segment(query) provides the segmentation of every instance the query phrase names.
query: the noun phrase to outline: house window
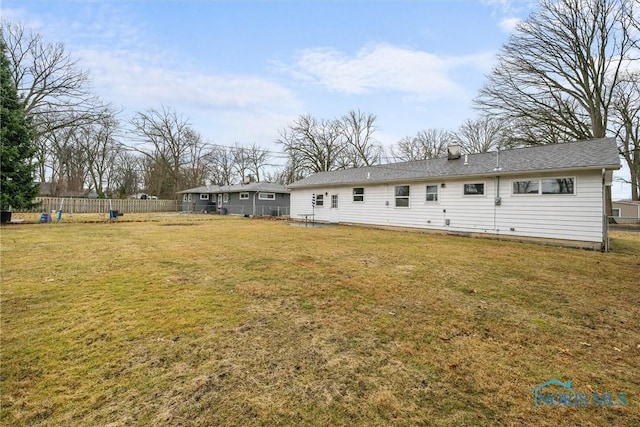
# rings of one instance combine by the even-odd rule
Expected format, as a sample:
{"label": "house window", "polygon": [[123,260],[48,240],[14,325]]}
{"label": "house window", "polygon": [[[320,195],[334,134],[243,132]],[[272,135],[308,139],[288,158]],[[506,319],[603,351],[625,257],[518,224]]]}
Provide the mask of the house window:
{"label": "house window", "polygon": [[192,194],[188,194],[187,200],[188,202],[192,202]]}
{"label": "house window", "polygon": [[324,201],[323,197],[325,196],[322,194],[316,194],[316,207],[324,206],[323,205]]}
{"label": "house window", "polygon": [[275,193],[259,193],[258,198],[261,200],[275,200]]}
{"label": "house window", "polygon": [[574,178],[557,178],[555,179],[542,179],[541,184],[542,194],[574,194]]}
{"label": "house window", "polygon": [[337,209],[338,207],[338,196],[336,193],[335,195],[331,195],[331,208],[333,209]]}
{"label": "house window", "polygon": [[612,208],[612,216],[614,217],[618,217],[618,219],[621,215],[621,211],[620,208]]}
{"label": "house window", "polygon": [[409,202],[410,188],[407,184],[403,186],[395,186],[395,207],[409,207]]}
{"label": "house window", "polygon": [[209,194],[200,194],[200,200],[209,200]]}
{"label": "house window", "polygon": [[359,187],[357,188],[353,188],[353,201],[356,202],[364,202],[364,189],[363,187]]}
{"label": "house window", "polygon": [[229,193],[224,193],[223,196],[223,203],[228,203],[229,201]]}
{"label": "house window", "polygon": [[522,180],[520,181],[513,181],[512,185],[513,189],[513,194],[539,194],[539,180]]}
{"label": "house window", "polygon": [[465,184],[464,185],[464,195],[484,195],[485,193],[485,184],[483,183],[467,183]]}
{"label": "house window", "polygon": [[438,185],[426,185],[426,201],[429,202],[434,202],[438,201]]}
{"label": "house window", "polygon": [[239,194],[239,199],[241,200],[245,200],[249,199],[249,193],[247,192],[243,192]]}
{"label": "house window", "polygon": [[188,196],[187,194],[183,194],[183,202],[187,202],[188,200]]}

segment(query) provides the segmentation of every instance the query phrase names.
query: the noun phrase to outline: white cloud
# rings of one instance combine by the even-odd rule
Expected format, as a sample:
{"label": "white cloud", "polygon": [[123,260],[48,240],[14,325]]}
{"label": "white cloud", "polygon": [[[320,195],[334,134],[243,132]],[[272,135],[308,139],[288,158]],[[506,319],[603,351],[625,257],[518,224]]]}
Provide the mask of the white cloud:
{"label": "white cloud", "polygon": [[84,65],[90,68],[94,86],[102,93],[108,94],[110,100],[116,103],[125,99],[136,108],[143,108],[165,104],[174,106],[183,105],[198,106],[202,108],[239,108],[258,109],[270,105],[276,105],[283,109],[294,108],[298,105],[298,100],[290,90],[268,80],[248,75],[213,75],[197,71],[179,70],[163,67],[156,56],[130,52],[110,52],[91,50],[85,50],[80,52]]}
{"label": "white cloud", "polygon": [[352,56],[336,50],[323,48],[311,49],[300,52],[292,66],[282,68],[290,73],[296,78],[323,86],[332,91],[347,94],[365,94],[377,91],[394,91],[429,99],[460,96],[464,91],[464,82],[458,82],[453,77],[456,70],[470,67],[485,70],[490,67],[492,55],[486,54],[452,57],[441,56],[426,52],[406,49],[387,44],[379,44],[365,47]]}
{"label": "white cloud", "polygon": [[512,33],[515,29],[518,24],[522,21],[522,19],[514,17],[510,17],[506,18],[503,18],[499,23],[500,28],[504,31],[508,33]]}

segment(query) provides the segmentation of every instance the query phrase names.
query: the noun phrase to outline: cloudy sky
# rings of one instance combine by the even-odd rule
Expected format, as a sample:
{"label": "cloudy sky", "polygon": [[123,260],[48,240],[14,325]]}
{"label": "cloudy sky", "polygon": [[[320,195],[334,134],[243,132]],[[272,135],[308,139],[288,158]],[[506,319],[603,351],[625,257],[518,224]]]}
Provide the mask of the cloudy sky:
{"label": "cloudy sky", "polygon": [[46,41],[63,43],[68,51],[91,74],[94,90],[107,101],[123,109],[123,119],[149,108],[172,107],[189,120],[208,142],[226,145],[254,143],[277,152],[278,132],[303,113],[330,120],[356,109],[377,115],[377,139],[387,145],[428,128],[454,129],[466,119],[475,117],[471,102],[495,61],[495,55],[517,23],[533,11],[536,2],[528,0],[349,0],[280,0],[276,1],[260,0],[118,0],[2,0],[2,19],[20,23],[42,34]]}

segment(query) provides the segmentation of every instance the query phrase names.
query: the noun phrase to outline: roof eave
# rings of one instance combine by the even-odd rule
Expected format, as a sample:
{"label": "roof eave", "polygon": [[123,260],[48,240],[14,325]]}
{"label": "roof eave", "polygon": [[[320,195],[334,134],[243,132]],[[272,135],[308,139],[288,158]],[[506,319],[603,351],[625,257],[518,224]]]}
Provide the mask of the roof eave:
{"label": "roof eave", "polygon": [[506,171],[499,170],[489,171],[460,175],[444,175],[403,178],[381,180],[371,179],[352,181],[345,181],[337,183],[301,184],[297,184],[286,186],[289,189],[319,188],[336,187],[350,185],[358,185],[377,184],[394,183],[418,181],[435,180],[472,178],[496,176],[507,176],[527,174],[533,174],[557,172],[563,173],[573,171],[604,170],[619,170],[622,165],[618,164],[586,166],[582,167],[553,168],[549,169],[534,169],[528,170]]}

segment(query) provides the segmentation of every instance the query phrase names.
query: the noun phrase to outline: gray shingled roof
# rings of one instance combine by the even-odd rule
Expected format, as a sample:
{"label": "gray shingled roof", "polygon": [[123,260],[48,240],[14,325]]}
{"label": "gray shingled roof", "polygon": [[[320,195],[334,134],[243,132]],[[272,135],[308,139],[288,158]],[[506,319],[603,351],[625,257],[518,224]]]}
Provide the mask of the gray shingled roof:
{"label": "gray shingled roof", "polygon": [[[495,152],[468,155],[467,163],[465,166],[464,156],[454,160],[443,158],[398,163],[318,173],[288,185],[289,188],[298,188],[347,184],[358,184],[376,182],[391,182],[440,178],[448,178],[505,175],[527,172],[531,173],[540,172],[571,170],[600,169],[604,168],[610,170],[620,168],[620,160],[614,137],[577,142],[529,147],[500,151],[499,155]],[[500,169],[495,171],[497,163]]]}
{"label": "gray shingled roof", "polygon": [[255,191],[279,193],[289,193],[290,190],[279,184],[267,182],[252,182],[247,184],[241,184],[221,186],[216,185],[204,186],[188,189],[178,192],[178,194],[186,194],[190,193],[194,194],[205,193],[231,193]]}

